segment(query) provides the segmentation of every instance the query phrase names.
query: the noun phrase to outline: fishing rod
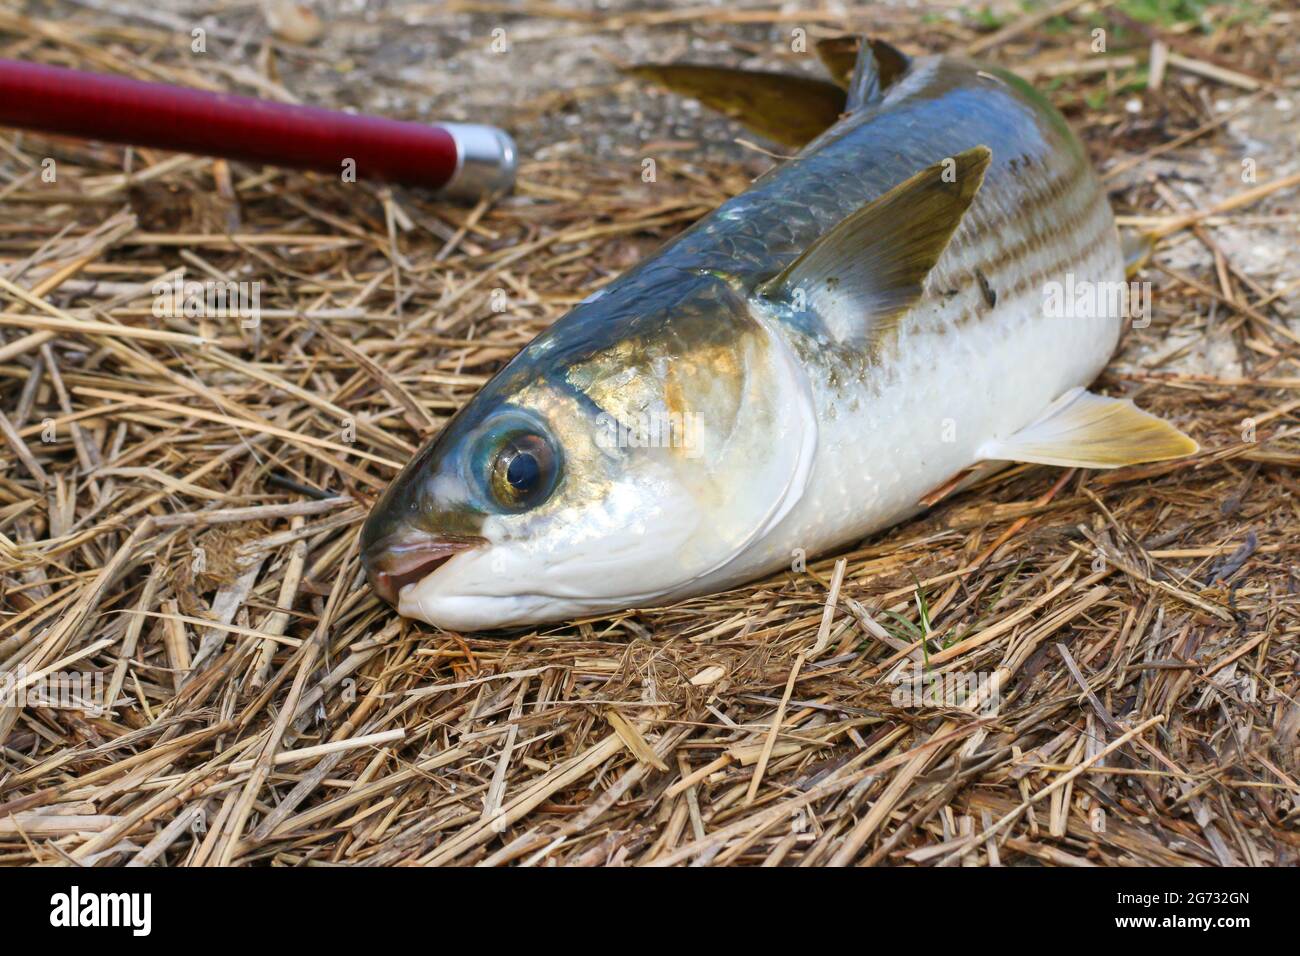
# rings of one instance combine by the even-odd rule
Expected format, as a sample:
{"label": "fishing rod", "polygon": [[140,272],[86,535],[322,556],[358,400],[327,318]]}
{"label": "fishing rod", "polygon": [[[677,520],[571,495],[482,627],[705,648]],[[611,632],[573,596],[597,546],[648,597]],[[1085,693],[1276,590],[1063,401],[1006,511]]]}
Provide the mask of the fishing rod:
{"label": "fishing rod", "polygon": [[470,202],[508,191],[513,186],[517,160],[515,144],[507,133],[489,125],[456,123],[424,124],[169,85],[40,64],[0,59],[0,125],[76,137],[340,175],[352,172],[356,178],[435,189],[449,198]]}

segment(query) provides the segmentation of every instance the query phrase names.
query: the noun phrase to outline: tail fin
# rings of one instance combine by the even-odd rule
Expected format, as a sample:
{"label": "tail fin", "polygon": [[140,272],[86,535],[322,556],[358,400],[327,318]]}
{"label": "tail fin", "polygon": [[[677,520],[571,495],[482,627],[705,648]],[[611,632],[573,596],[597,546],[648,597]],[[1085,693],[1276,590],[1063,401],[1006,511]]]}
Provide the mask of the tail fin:
{"label": "tail fin", "polygon": [[625,74],[652,82],[676,93],[692,97],[744,125],[765,138],[788,147],[802,147],[836,122],[845,108],[846,93],[833,83],[804,76],[690,64],[646,65],[626,67]]}
{"label": "tail fin", "polygon": [[736,69],[695,64],[636,65],[623,69],[624,74],[652,82],[673,92],[693,98],[739,122],[765,138],[788,147],[800,148],[838,121],[842,114],[878,100],[885,90],[910,68],[910,59],[887,42],[847,36],[818,41],[816,52],[830,73],[833,83],[800,75]]}

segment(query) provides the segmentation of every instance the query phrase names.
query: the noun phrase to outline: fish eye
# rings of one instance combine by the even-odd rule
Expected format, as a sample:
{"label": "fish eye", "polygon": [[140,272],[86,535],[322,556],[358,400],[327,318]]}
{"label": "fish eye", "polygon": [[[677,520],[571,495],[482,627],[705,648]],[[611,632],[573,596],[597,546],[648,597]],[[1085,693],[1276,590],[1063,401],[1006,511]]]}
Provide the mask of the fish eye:
{"label": "fish eye", "polygon": [[554,489],[558,475],[557,457],[549,441],[544,436],[533,433],[517,433],[504,436],[491,459],[488,488],[496,503],[507,510],[520,511],[537,506],[547,499]]}

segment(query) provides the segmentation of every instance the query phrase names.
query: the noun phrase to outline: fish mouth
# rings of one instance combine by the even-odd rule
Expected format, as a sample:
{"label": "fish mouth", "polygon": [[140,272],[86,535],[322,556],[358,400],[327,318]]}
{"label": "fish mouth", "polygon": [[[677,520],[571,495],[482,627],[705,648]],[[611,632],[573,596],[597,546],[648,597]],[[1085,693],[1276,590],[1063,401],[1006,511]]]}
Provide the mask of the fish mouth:
{"label": "fish mouth", "polygon": [[363,551],[362,560],[369,582],[377,594],[392,606],[397,607],[402,589],[407,585],[416,583],[435,571],[456,554],[479,547],[487,543],[486,539],[475,536],[442,535],[419,531],[407,530],[389,535],[373,543]]}

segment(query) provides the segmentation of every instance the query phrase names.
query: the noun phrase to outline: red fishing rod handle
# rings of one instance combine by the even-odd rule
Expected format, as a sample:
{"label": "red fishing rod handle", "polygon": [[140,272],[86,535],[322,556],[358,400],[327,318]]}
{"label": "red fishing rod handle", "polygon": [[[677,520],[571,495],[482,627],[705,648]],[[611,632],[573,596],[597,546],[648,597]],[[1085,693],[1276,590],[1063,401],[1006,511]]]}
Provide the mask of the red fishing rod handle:
{"label": "red fishing rod handle", "polygon": [[506,132],[486,125],[449,123],[429,125],[286,104],[50,66],[0,59],[0,125],[84,138],[343,175],[351,171],[357,180],[373,180],[439,189],[452,198],[474,200],[509,190],[515,181],[516,149]]}

